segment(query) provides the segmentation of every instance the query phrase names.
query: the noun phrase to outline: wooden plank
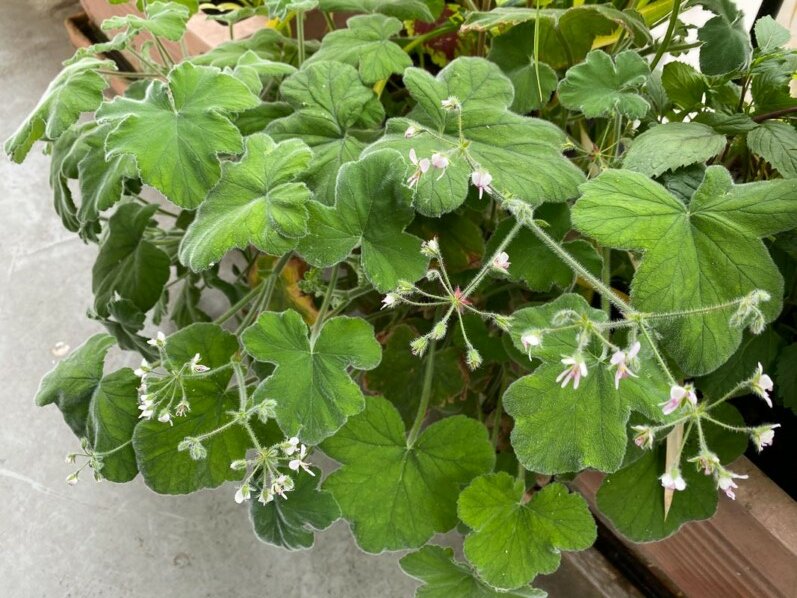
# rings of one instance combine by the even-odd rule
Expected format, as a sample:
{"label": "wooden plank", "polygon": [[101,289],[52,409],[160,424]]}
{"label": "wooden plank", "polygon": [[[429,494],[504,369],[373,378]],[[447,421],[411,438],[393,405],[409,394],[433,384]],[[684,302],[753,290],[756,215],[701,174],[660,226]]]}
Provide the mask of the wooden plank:
{"label": "wooden plank", "polygon": [[[710,520],[687,524],[675,535],[662,541],[648,544],[635,544],[620,538],[624,546],[667,587],[674,588],[682,595],[700,597],[746,598],[752,596],[797,597],[797,504],[765,476],[748,459],[742,458],[733,464],[732,470],[748,472],[752,476],[739,486],[736,502],[721,494],[717,514]],[[595,472],[585,472],[575,480],[574,485],[585,496],[604,525],[615,533],[611,524],[595,510],[595,494],[604,476]]]}
{"label": "wooden plank", "polygon": [[551,597],[606,598],[642,598],[643,594],[604,556],[595,547],[584,551],[563,553],[560,568],[553,574],[539,577],[534,581],[533,585],[548,592]]}

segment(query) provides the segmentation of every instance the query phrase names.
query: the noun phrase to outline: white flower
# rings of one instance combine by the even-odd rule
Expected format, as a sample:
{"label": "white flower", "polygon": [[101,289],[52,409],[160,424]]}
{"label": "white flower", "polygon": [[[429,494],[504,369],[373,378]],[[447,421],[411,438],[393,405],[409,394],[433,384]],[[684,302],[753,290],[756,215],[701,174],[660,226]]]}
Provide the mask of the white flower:
{"label": "white flower", "polygon": [[561,387],[564,388],[573,380],[573,390],[578,389],[582,377],[587,377],[588,372],[586,363],[580,353],[570,357],[564,357],[560,362],[568,367],[555,379],[557,383],[561,382]]}
{"label": "white flower", "polygon": [[139,403],[138,408],[141,412],[139,418],[149,419],[153,417],[155,412],[156,407],[154,401],[150,396],[145,394],[146,395],[141,395]]}
{"label": "white flower", "polygon": [[737,479],[746,479],[750,476],[746,475],[736,474],[724,468],[718,473],[717,480],[717,484],[718,488],[724,491],[727,496],[733,500],[735,500],[735,494],[734,489],[738,488],[738,485],[732,480]]}
{"label": "white flower", "polygon": [[162,423],[168,423],[173,426],[172,418],[171,414],[168,409],[163,409],[160,413],[158,417],[158,421]]}
{"label": "white flower", "polygon": [[293,478],[281,473],[277,478],[273,480],[271,487],[271,493],[278,495],[284,499],[287,499],[286,492],[293,490],[294,486]]}
{"label": "white flower", "polygon": [[140,378],[145,378],[146,374],[151,371],[151,367],[146,359],[142,359],[140,366],[133,371],[135,375]]}
{"label": "white flower", "polygon": [[411,125],[406,130],[404,134],[405,139],[409,139],[415,136],[418,132],[417,128],[416,127]]}
{"label": "white flower", "polygon": [[382,300],[382,308],[380,309],[390,308],[394,306],[399,302],[399,298],[397,294],[393,293],[388,293]]}
{"label": "white flower", "polygon": [[456,97],[451,96],[446,99],[441,101],[441,107],[445,110],[453,111],[454,110],[458,110],[462,107],[459,101]]}
{"label": "white flower", "polygon": [[421,253],[428,257],[435,257],[439,255],[440,251],[439,244],[436,237],[429,240],[423,242],[421,248]]}
{"label": "white flower", "polygon": [[531,347],[539,347],[542,343],[542,335],[536,330],[526,330],[521,336],[521,343],[527,352]]}
{"label": "white flower", "polygon": [[621,380],[630,376],[637,377],[637,374],[630,370],[628,363],[635,359],[642,345],[637,341],[632,344],[628,351],[616,351],[612,356],[610,361],[612,366],[616,367],[615,376],[615,388],[619,390],[619,384]]}
{"label": "white flower", "polygon": [[151,338],[146,343],[152,346],[162,347],[165,345],[166,337],[162,331],[158,331],[155,338]]}
{"label": "white flower", "polygon": [[687,401],[693,405],[697,405],[697,397],[691,384],[688,384],[684,386],[675,385],[671,387],[670,396],[669,400],[659,405],[666,416],[670,414],[682,406]]}
{"label": "white flower", "polygon": [[175,410],[175,416],[182,417],[186,415],[186,413],[190,411],[190,405],[184,396],[176,407]]}
{"label": "white flower", "polygon": [[686,487],[686,483],[681,474],[679,466],[674,466],[670,471],[665,473],[659,478],[663,487],[670,490],[683,491]]}
{"label": "white flower", "polygon": [[653,445],[655,439],[655,435],[653,430],[650,426],[636,425],[631,428],[637,433],[634,439],[635,444],[642,449],[650,449]]}
{"label": "white flower", "polygon": [[66,483],[72,486],[76,485],[78,482],[78,477],[79,473],[77,472],[73,472],[72,474],[68,475],[66,479]]}
{"label": "white flower", "polygon": [[482,170],[477,170],[472,172],[471,177],[472,184],[479,189],[479,199],[482,199],[484,191],[491,192],[492,190],[490,186],[492,180],[492,176],[489,172]]}
{"label": "white flower", "polygon": [[295,436],[290,438],[286,441],[282,443],[281,448],[285,455],[291,456],[299,449],[300,441],[298,437]]}
{"label": "white flower", "polygon": [[416,168],[412,175],[407,179],[407,185],[411,188],[415,187],[423,174],[424,174],[429,170],[431,163],[428,158],[418,159],[418,158],[414,148],[409,151],[409,157],[412,164],[416,166]]}
{"label": "white flower", "polygon": [[76,453],[70,453],[66,455],[65,459],[65,463],[70,464],[71,464],[75,463],[77,455]]}
{"label": "white flower", "polygon": [[291,470],[298,471],[299,467],[312,476],[316,476],[315,475],[310,468],[310,464],[304,460],[307,454],[307,447],[301,444],[297,458],[290,461],[288,465]]}
{"label": "white flower", "polygon": [[711,475],[721,467],[721,464],[717,455],[710,451],[705,450],[698,455],[688,460],[696,464],[698,468],[703,470],[704,475]]}
{"label": "white flower", "polygon": [[772,445],[775,433],[775,429],[781,427],[780,423],[756,427],[751,433],[751,438],[760,453],[765,447]]}
{"label": "white flower", "polygon": [[505,252],[500,252],[493,260],[491,265],[495,269],[503,273],[506,273],[511,264],[509,260],[509,255]]}
{"label": "white flower", "polygon": [[436,179],[439,180],[444,176],[446,168],[449,166],[449,160],[447,156],[441,153],[437,152],[432,155],[431,160],[431,165],[435,168],[441,170],[441,175]]}
{"label": "white flower", "polygon": [[249,484],[244,484],[238,488],[234,496],[235,502],[239,504],[250,499],[251,490]]}
{"label": "white flower", "polygon": [[762,364],[759,362],[755,373],[750,383],[752,390],[765,401],[770,408],[772,407],[772,402],[768,393],[773,390],[773,382],[770,376],[764,373]]}
{"label": "white flower", "polygon": [[259,495],[258,500],[261,504],[265,505],[274,500],[274,494],[270,488],[264,488]]}
{"label": "white flower", "polygon": [[190,361],[190,368],[193,373],[203,373],[208,371],[211,369],[207,366],[203,365],[199,363],[201,357],[199,353],[196,353]]}

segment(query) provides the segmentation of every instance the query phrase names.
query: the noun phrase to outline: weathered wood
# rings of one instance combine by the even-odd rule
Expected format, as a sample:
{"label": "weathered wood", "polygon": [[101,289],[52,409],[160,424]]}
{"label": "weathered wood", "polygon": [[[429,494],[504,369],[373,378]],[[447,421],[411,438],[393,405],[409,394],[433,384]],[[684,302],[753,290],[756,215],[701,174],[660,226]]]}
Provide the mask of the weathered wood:
{"label": "weathered wood", "polygon": [[[742,458],[733,463],[732,470],[751,474],[750,479],[739,485],[736,502],[721,494],[717,514],[710,520],[687,524],[675,535],[663,541],[646,544],[636,544],[622,539],[623,545],[667,587],[676,589],[681,595],[699,597],[746,598],[752,596],[797,597],[797,504],[764,475],[748,459]],[[603,476],[595,472],[585,472],[575,480],[574,485],[587,499],[603,523],[613,531],[612,525],[595,510],[595,496]]]}
{"label": "weathered wood", "polygon": [[605,598],[642,598],[643,594],[604,556],[595,547],[584,551],[563,553],[560,567],[555,574],[537,577],[533,585],[548,592],[551,597]]}

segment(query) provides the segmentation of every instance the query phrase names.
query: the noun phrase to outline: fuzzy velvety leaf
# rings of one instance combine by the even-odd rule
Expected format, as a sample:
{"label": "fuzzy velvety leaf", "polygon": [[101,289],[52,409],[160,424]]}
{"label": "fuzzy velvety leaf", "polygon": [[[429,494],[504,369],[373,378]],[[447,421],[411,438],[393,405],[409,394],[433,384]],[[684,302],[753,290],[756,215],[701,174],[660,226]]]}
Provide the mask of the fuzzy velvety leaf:
{"label": "fuzzy velvety leaf", "polygon": [[205,53],[190,59],[192,63],[200,65],[213,66],[221,68],[234,68],[245,54],[253,52],[262,60],[278,62],[279,61],[289,62],[291,56],[295,51],[295,41],[282,35],[274,29],[264,28],[259,30],[250,37],[225,42],[219,45]]}
{"label": "fuzzy velvety leaf", "polygon": [[186,6],[173,2],[157,2],[147,3],[144,10],[146,18],[136,14],[129,14],[110,17],[102,22],[101,28],[106,31],[124,28],[131,32],[145,31],[157,37],[176,41],[180,40],[185,32],[187,22],[190,16],[189,10]]}
{"label": "fuzzy velvety leaf", "polygon": [[[759,288],[771,293],[771,300],[760,307],[769,321],[781,311],[783,280],[760,237],[797,227],[797,181],[780,180],[734,185],[730,175],[722,166],[711,166],[688,205],[643,175],[623,170],[608,170],[582,187],[584,194],[572,211],[573,225],[603,244],[618,248],[643,250],[646,254],[633,279],[631,297],[636,308],[648,312],[667,312],[694,309],[732,301]],[[656,326],[663,334],[662,345],[686,373],[699,376],[713,371],[731,356],[741,341],[742,331],[729,325],[732,308],[679,318]]]}
{"label": "fuzzy velvety leaf", "polygon": [[354,417],[336,434],[324,442],[322,450],[343,465],[326,479],[324,487],[332,493],[346,519],[350,522],[358,545],[367,552],[420,547],[435,533],[451,530],[457,523],[456,501],[460,486],[491,469],[494,462],[494,451],[488,440],[487,431],[481,423],[463,416],[448,417],[427,427],[413,443],[409,445],[399,413],[387,400],[380,397],[369,397],[365,411]]}
{"label": "fuzzy velvety leaf", "polygon": [[82,113],[95,111],[102,104],[103,92],[107,85],[105,78],[97,71],[101,69],[116,70],[113,61],[87,57],[66,66],[49,85],[36,107],[10,138],[4,143],[4,150],[13,161],[20,163],[25,159],[34,142],[42,138],[55,141],[76,122]]}
{"label": "fuzzy velvety leaf", "polygon": [[[562,131],[547,122],[518,115],[508,110],[514,95],[512,84],[495,64],[481,58],[460,57],[448,65],[435,77],[423,69],[413,68],[405,70],[404,83],[417,104],[407,117],[389,120],[387,135],[368,148],[368,153],[384,147],[399,149],[405,157],[414,148],[420,158],[429,158],[435,152],[445,152],[450,163],[443,171],[433,168],[419,179],[415,195],[415,208],[424,215],[435,216],[452,211],[463,203],[467,195],[473,163],[492,174],[492,187],[507,195],[520,198],[535,206],[545,201],[563,201],[576,195],[576,187],[583,177],[582,173],[560,154],[565,142]],[[440,103],[450,97],[456,97],[461,104],[462,137],[467,143],[467,149],[461,149],[458,111],[444,109]],[[411,124],[420,130],[409,140],[404,133]]]}
{"label": "fuzzy velvety leaf", "polygon": [[662,76],[662,83],[669,99],[684,111],[689,111],[702,102],[708,87],[705,77],[690,65],[675,61],[666,64],[663,69]]}
{"label": "fuzzy velvety leaf", "polygon": [[142,206],[130,203],[122,206],[114,213],[109,222],[109,232],[101,246],[92,271],[92,285],[95,298],[94,309],[101,315],[108,315],[108,305],[115,295],[131,301],[144,313],[156,304],[170,275],[170,261],[168,255],[149,241],[144,239],[144,232],[157,209],[156,205]]}
{"label": "fuzzy velvety leaf", "polygon": [[722,75],[734,72],[744,67],[748,64],[752,50],[749,34],[745,28],[741,12],[737,12],[730,18],[723,14],[717,15],[704,24],[698,31],[698,39],[701,43],[699,56],[700,70],[707,75]]}
{"label": "fuzzy velvety leaf", "polygon": [[87,425],[87,437],[94,451],[111,453],[102,458],[101,476],[111,481],[122,483],[133,479],[139,473],[132,444],[123,445],[131,440],[135,426],[139,423],[138,390],[141,380],[128,368],[123,368],[102,378],[93,395],[90,406]]}
{"label": "fuzzy velvety leaf", "polygon": [[[664,514],[664,492],[659,478],[665,471],[666,445],[662,442],[647,451],[628,465],[606,477],[597,493],[597,507],[623,535],[636,542],[647,542],[660,540],[673,534],[686,522],[711,518],[716,510],[718,500],[716,483],[712,476],[706,476],[691,463],[682,462],[681,471],[687,486],[685,490],[674,492],[670,509],[665,519]],[[719,457],[723,464],[730,463],[743,453],[747,444],[747,436],[740,434],[730,433],[710,423],[703,423],[707,444]],[[712,412],[712,416],[730,425],[741,426],[745,423],[736,409],[726,404]],[[697,441],[691,435],[684,451],[684,458],[690,458],[698,452]]]}
{"label": "fuzzy velvety leaf", "polygon": [[143,181],[156,188],[175,204],[188,209],[196,208],[221,175],[218,154],[239,154],[242,149],[241,134],[228,118],[233,114],[256,106],[261,102],[242,81],[213,67],[197,66],[186,62],[174,68],[169,75],[168,86],[157,80],[150,84],[143,100],[119,97],[103,106],[97,113],[97,120],[116,124],[106,140],[107,157],[130,154],[135,157]]}
{"label": "fuzzy velvety leaf", "polygon": [[411,194],[401,181],[405,164],[400,154],[392,150],[383,150],[368,155],[359,161],[346,164],[340,170],[336,186],[336,202],[332,208],[316,202],[308,204],[309,218],[307,235],[299,241],[299,252],[314,266],[328,266],[341,262],[357,247],[361,247],[361,260],[367,278],[381,293],[395,289],[400,280],[415,281],[424,276],[429,260],[420,253],[422,240],[403,231],[412,220],[414,212],[411,206]]}
{"label": "fuzzy velvety leaf", "polygon": [[340,509],[330,494],[317,488],[320,482],[321,470],[311,467],[315,477],[301,471],[295,477],[295,486],[287,499],[277,496],[270,502],[264,505],[255,499],[250,501],[250,515],[256,536],[264,542],[291,550],[298,550],[312,547],[315,539],[314,530],[324,530],[340,517]]}
{"label": "fuzzy velvety leaf", "polygon": [[550,484],[534,494],[528,502],[524,501],[525,484],[504,472],[477,477],[460,495],[458,501],[458,514],[461,520],[473,530],[465,539],[463,551],[482,579],[498,589],[509,590],[528,584],[537,574],[554,572],[559,566],[561,550],[586,550],[596,539],[596,527],[586,502],[579,494],[569,493],[564,485],[557,483]]}
{"label": "fuzzy velvety leaf", "polygon": [[769,121],[760,124],[748,134],[747,139],[748,147],[756,154],[763,158],[778,170],[784,178],[797,178],[797,132],[792,125],[777,121]]}
{"label": "fuzzy velvety leaf", "polygon": [[318,201],[327,204],[333,203],[336,177],[342,164],[356,159],[366,144],[364,140],[373,135],[361,129],[380,127],[384,116],[384,109],[372,90],[361,82],[357,70],[352,66],[338,62],[323,61],[308,66],[285,80],[279,89],[283,97],[296,111],[287,117],[278,119],[268,125],[266,132],[278,141],[299,137],[313,149],[314,155],[304,180],[308,183]]}
{"label": "fuzzy velvety leaf", "polygon": [[442,10],[442,2],[435,0],[319,0],[320,9],[327,12],[350,12],[379,13],[403,20],[419,20],[429,22],[434,21]]}
{"label": "fuzzy velvety leaf", "polygon": [[325,322],[316,338],[309,338],[307,326],[297,312],[289,310],[281,313],[269,312],[262,313],[257,322],[245,331],[242,337],[245,350],[257,360],[275,364],[277,368],[271,376],[262,382],[255,392],[256,400],[268,398],[277,400],[276,415],[281,429],[289,436],[297,435],[305,443],[314,445],[333,434],[346,422],[347,418],[360,412],[366,406],[362,392],[346,371],[350,367],[366,371],[377,366],[381,358],[381,347],[375,339],[372,326],[360,318],[336,317]]}
{"label": "fuzzy velvety leaf", "polygon": [[411,57],[389,38],[397,36],[404,26],[398,19],[378,14],[351,17],[347,22],[347,28],[333,31],[324,36],[320,49],[306,63],[322,60],[333,60],[349,64],[358,68],[361,80],[365,83],[372,83],[389,78],[393,74],[399,74],[412,64]]}
{"label": "fuzzy velvety leaf", "polygon": [[[182,417],[173,417],[172,425],[154,420],[146,420],[139,423],[134,432],[133,443],[139,468],[147,485],[156,492],[164,494],[185,494],[204,488],[216,487],[226,481],[240,479],[243,473],[229,468],[232,461],[243,458],[251,442],[245,429],[235,424],[203,441],[208,456],[201,460],[193,460],[187,451],[177,452],[177,445],[187,436],[196,437],[229,423],[233,417],[230,412],[239,409],[238,389],[226,390],[232,373],[228,367],[209,376],[184,379],[183,384],[191,409]],[[236,337],[213,323],[195,323],[169,336],[164,349],[167,369],[178,369],[199,352],[202,364],[210,368],[218,368],[228,363],[238,348]]]}
{"label": "fuzzy velvety leaf", "polygon": [[106,353],[115,343],[113,337],[102,332],[91,337],[55,366],[41,381],[35,397],[36,406],[44,406],[55,402],[66,422],[78,438],[86,436],[86,426],[91,398],[102,377]]}
{"label": "fuzzy velvety leaf", "polygon": [[548,595],[544,591],[529,587],[519,588],[510,592],[496,590],[479,579],[469,567],[454,560],[452,549],[433,545],[426,546],[401,558],[400,564],[405,573],[425,583],[426,584],[416,590],[415,598],[450,598],[454,596],[458,598],[544,598]]}
{"label": "fuzzy velvety leaf", "polygon": [[623,167],[650,176],[657,176],[667,171],[692,164],[705,162],[718,154],[725,146],[725,136],[717,133],[709,126],[695,122],[681,123],[677,121],[656,126],[635,138],[623,160]]}
{"label": "fuzzy velvety leaf", "polygon": [[251,245],[269,254],[280,255],[291,250],[306,232],[308,214],[305,205],[310,199],[310,192],[304,184],[294,181],[304,171],[312,157],[312,151],[299,139],[289,140],[277,144],[265,134],[256,134],[245,139],[245,152],[239,162],[223,162],[221,178],[201,206],[181,243],[179,254],[181,261],[195,271],[205,269],[217,262],[232,248],[243,249]]}
{"label": "fuzzy velvety leaf", "polygon": [[[388,338],[384,351],[384,358],[379,366],[366,374],[367,388],[383,395],[397,408],[406,424],[411,424],[417,410],[423,389],[423,374],[425,361],[412,354],[409,343],[419,335],[409,326],[403,324],[394,328]],[[449,400],[461,394],[465,386],[465,376],[459,362],[460,351],[450,347],[435,352],[435,374],[432,380],[430,406],[442,406]]]}
{"label": "fuzzy velvety leaf", "polygon": [[757,20],[755,24],[754,29],[757,46],[757,50],[762,53],[769,53],[777,50],[789,42],[791,35],[788,29],[776,22],[769,14]]}
{"label": "fuzzy velvety leaf", "polygon": [[593,50],[587,56],[585,62],[571,67],[559,85],[559,98],[563,106],[571,110],[580,110],[588,119],[617,113],[632,119],[640,118],[646,114],[650,107],[649,103],[638,93],[639,89],[646,81],[650,71],[648,64],[634,51],[628,50],[620,53],[614,59],[601,50]]}

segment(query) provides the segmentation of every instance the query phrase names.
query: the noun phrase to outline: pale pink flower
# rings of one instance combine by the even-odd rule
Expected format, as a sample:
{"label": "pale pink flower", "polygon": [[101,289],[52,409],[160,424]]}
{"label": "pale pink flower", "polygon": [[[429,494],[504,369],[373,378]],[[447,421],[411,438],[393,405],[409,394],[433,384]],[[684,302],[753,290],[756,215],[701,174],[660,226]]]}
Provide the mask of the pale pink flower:
{"label": "pale pink flower", "polygon": [[388,293],[382,300],[382,308],[380,309],[390,308],[397,304],[399,299],[395,293]]}
{"label": "pale pink flower", "polygon": [[556,380],[557,384],[561,382],[561,387],[564,388],[573,380],[573,390],[578,389],[582,377],[587,377],[588,371],[586,363],[581,355],[575,355],[571,357],[564,357],[560,362],[566,366],[564,371],[560,373]]}
{"label": "pale pink flower", "polygon": [[766,425],[755,428],[751,433],[751,437],[758,451],[761,452],[766,446],[771,446],[774,440],[775,429],[782,426],[779,424],[772,424],[770,425]]}
{"label": "pale pink flower", "polygon": [[704,475],[712,475],[713,473],[721,468],[721,464],[717,455],[710,451],[703,451],[698,455],[688,460],[696,464],[698,468],[703,470]]}
{"label": "pale pink flower", "polygon": [[686,487],[686,483],[681,474],[679,466],[675,466],[669,471],[664,474],[659,478],[663,487],[670,490],[683,491]]}
{"label": "pale pink flower", "polygon": [[628,363],[635,359],[642,345],[637,341],[632,344],[628,351],[616,351],[612,356],[610,361],[612,365],[616,367],[615,376],[615,388],[619,390],[619,384],[621,380],[630,376],[637,377],[637,374],[630,370]]}
{"label": "pale pink flower", "polygon": [[642,449],[650,449],[653,445],[655,438],[654,430],[649,426],[636,425],[631,427],[637,433],[634,439],[635,444]]}
{"label": "pale pink flower", "polygon": [[769,394],[770,391],[772,391],[774,386],[771,377],[763,372],[763,365],[759,362],[755,373],[751,382],[751,387],[753,391],[765,401],[770,408],[773,406]]}
{"label": "pale pink flower", "polygon": [[416,127],[411,125],[406,130],[403,136],[407,139],[409,139],[415,136],[418,132]]}
{"label": "pale pink flower", "polygon": [[290,460],[288,465],[291,470],[298,471],[299,467],[312,476],[316,476],[315,475],[310,468],[310,464],[304,460],[307,454],[307,448],[305,445],[301,445],[298,454],[294,459]]}
{"label": "pale pink flower", "polygon": [[449,165],[449,161],[448,157],[441,153],[437,152],[431,156],[431,165],[438,169],[446,169]]}
{"label": "pale pink flower", "polygon": [[686,386],[675,385],[671,387],[670,396],[669,400],[660,404],[660,405],[665,416],[670,414],[682,406],[687,401],[693,405],[697,405],[697,397],[691,384],[687,384]]}
{"label": "pale pink flower", "polygon": [[717,476],[717,484],[718,488],[724,491],[727,496],[733,500],[736,498],[734,490],[739,486],[732,480],[737,479],[746,479],[750,476],[746,475],[736,474],[726,469],[722,469]]}
{"label": "pale pink flower", "polygon": [[492,260],[492,267],[501,272],[506,273],[511,264],[509,260],[509,255],[505,252],[501,252]]}
{"label": "pale pink flower", "polygon": [[472,172],[471,177],[472,184],[479,189],[479,199],[482,199],[484,191],[491,192],[492,190],[490,186],[493,177],[489,172],[482,170],[477,170]]}
{"label": "pale pink flower", "polygon": [[407,179],[407,185],[411,188],[415,187],[423,174],[424,174],[429,170],[431,163],[428,158],[418,159],[418,158],[414,148],[409,151],[409,157],[411,162],[416,168],[412,175]]}
{"label": "pale pink flower", "polygon": [[528,351],[532,347],[536,347],[542,345],[542,335],[538,331],[532,330],[528,330],[522,334],[521,339],[521,344],[523,345],[524,349]]}

